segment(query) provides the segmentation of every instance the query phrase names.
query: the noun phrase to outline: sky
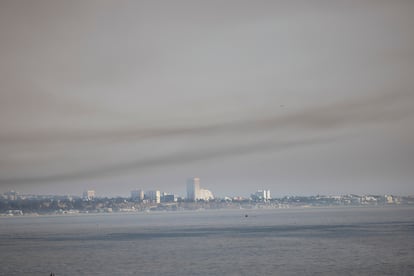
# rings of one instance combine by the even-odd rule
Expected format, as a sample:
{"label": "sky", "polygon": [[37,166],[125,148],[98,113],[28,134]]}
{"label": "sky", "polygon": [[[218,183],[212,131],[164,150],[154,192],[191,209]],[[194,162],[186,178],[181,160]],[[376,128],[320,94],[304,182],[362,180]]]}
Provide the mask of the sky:
{"label": "sky", "polygon": [[185,195],[186,178],[200,176],[201,186],[220,196],[247,196],[259,189],[270,189],[272,196],[331,194],[414,194],[414,1],[232,1],[160,1],[0,0],[0,193],[13,189],[20,193],[80,195],[84,190],[94,189],[98,196],[127,196],[132,189],[158,190]]}

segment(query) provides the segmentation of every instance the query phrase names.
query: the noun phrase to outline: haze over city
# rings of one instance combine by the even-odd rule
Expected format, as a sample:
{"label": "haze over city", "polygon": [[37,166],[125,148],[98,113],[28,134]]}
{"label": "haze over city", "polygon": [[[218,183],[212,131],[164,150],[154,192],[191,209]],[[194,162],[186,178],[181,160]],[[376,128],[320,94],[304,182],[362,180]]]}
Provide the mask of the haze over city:
{"label": "haze over city", "polygon": [[0,193],[13,189],[22,193],[49,194],[81,194],[83,190],[92,189],[102,196],[127,195],[134,189],[153,189],[184,194],[187,177],[200,176],[203,185],[217,195],[247,195],[259,189],[270,189],[273,196],[329,194],[414,194],[414,91],[414,1],[284,1],[16,1],[2,0],[0,8]]}

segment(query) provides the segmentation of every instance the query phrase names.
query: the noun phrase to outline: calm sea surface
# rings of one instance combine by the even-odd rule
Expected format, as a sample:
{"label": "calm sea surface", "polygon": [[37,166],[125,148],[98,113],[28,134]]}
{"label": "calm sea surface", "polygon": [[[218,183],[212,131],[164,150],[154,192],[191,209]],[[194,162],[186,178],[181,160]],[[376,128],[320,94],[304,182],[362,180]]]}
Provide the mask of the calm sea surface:
{"label": "calm sea surface", "polygon": [[414,208],[391,207],[355,208],[342,208],[288,209],[266,210],[234,210],[124,214],[97,214],[0,218],[0,275],[48,275],[53,271],[56,276],[63,275],[340,275],[414,275]]}

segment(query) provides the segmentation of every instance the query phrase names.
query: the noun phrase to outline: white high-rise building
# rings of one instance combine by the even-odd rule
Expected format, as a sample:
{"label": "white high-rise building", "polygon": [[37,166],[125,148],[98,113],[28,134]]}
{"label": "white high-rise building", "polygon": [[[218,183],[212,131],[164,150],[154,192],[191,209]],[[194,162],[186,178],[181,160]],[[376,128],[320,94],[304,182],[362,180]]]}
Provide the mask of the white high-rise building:
{"label": "white high-rise building", "polygon": [[187,199],[191,201],[195,201],[200,200],[208,201],[214,199],[212,192],[206,189],[202,189],[200,186],[200,178],[196,177],[192,178],[187,179]]}
{"label": "white high-rise building", "polygon": [[196,177],[192,177],[194,178],[189,178],[187,181],[187,199],[191,201],[195,201],[199,198],[200,186],[200,178]]}
{"label": "white high-rise building", "polygon": [[154,203],[158,203],[156,204],[160,203],[161,197],[161,192],[158,190],[152,190],[154,191],[150,191],[146,192],[145,197],[147,199],[151,202]]}
{"label": "white high-rise building", "polygon": [[3,194],[7,197],[8,200],[15,200],[17,199],[18,193],[13,190],[10,191]]}
{"label": "white high-rise building", "polygon": [[271,199],[270,192],[270,190],[259,190],[254,194],[252,196],[253,198],[259,200],[267,201]]}
{"label": "white high-rise building", "polygon": [[140,202],[144,200],[144,191],[141,189],[137,190],[135,190],[131,191],[131,199],[136,201],[140,201]]}
{"label": "white high-rise building", "polygon": [[83,194],[83,199],[86,200],[93,200],[95,197],[95,191],[93,190],[86,190],[88,191],[84,191]]}
{"label": "white high-rise building", "polygon": [[267,190],[266,193],[266,200],[270,200],[271,199],[270,190]]}

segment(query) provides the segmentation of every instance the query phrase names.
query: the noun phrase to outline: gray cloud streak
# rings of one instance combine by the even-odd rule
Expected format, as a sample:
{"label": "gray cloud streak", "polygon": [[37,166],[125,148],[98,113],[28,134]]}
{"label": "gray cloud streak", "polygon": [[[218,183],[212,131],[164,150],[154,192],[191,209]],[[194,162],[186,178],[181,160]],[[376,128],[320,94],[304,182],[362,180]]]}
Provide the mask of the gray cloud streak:
{"label": "gray cloud streak", "polygon": [[[252,177],[272,189],[280,189],[280,182],[295,183],[304,191],[329,191],[323,183],[332,183],[333,190],[343,190],[341,185],[351,177],[350,186],[365,186],[373,192],[386,191],[389,184],[411,192],[413,154],[414,84],[413,2],[354,1],[327,5],[324,1],[284,3],[273,1],[166,2],[161,3],[134,1],[119,2],[49,1],[40,0],[35,2],[7,1],[0,2],[0,35],[2,39],[0,75],[0,188],[44,182],[57,185],[59,181],[109,176],[132,170],[121,178],[126,181],[105,189],[118,193],[121,187],[151,182],[150,177],[158,180],[160,185],[171,185],[171,178],[198,171],[206,177],[231,179],[224,185],[233,188],[250,185],[248,178]],[[89,184],[80,182],[55,189],[66,192],[82,189]],[[234,157],[219,167],[207,162],[192,165],[193,161],[214,159],[220,165],[220,157]],[[316,147],[313,143],[329,143],[329,137],[345,138],[335,143]],[[276,163],[266,164],[255,153],[266,153],[265,159]],[[27,190],[42,190],[44,185],[27,185]],[[157,169],[152,177],[146,172],[149,168]],[[286,169],[275,170],[276,165],[286,165]],[[310,169],[315,177],[311,179],[306,175]],[[171,171],[158,168],[171,165]]]}
{"label": "gray cloud streak", "polygon": [[[304,110],[300,112],[283,116],[263,118],[263,119],[196,127],[169,128],[151,129],[133,129],[101,131],[40,133],[35,135],[4,135],[0,137],[1,145],[24,143],[46,144],[56,142],[66,142],[99,141],[110,142],[114,140],[129,141],[138,141],[142,139],[159,138],[168,138],[174,136],[180,136],[191,137],[205,135],[229,133],[244,133],[266,131],[289,127],[315,131],[336,130],[343,127],[359,125],[361,126],[406,118],[413,114],[413,110],[409,105],[412,95],[408,93],[390,93],[377,96],[360,98]],[[326,133],[319,138],[305,139],[297,141],[277,142],[249,144],[245,142],[241,145],[229,147],[212,146],[211,148],[198,151],[187,151],[183,149],[180,153],[122,163],[112,166],[104,166],[97,168],[92,168],[81,171],[36,177],[0,179],[0,184],[4,185],[61,181],[106,176],[132,170],[137,170],[176,164],[183,164],[201,160],[207,160],[222,157],[229,157],[242,154],[250,154],[258,152],[273,151],[329,142],[333,142],[334,138],[326,138]],[[408,107],[403,105],[408,103]]]}
{"label": "gray cloud streak", "polygon": [[110,166],[102,166],[98,168],[92,168],[81,171],[58,174],[47,175],[38,177],[8,178],[0,178],[0,185],[12,185],[35,184],[49,182],[57,182],[90,178],[97,178],[107,176],[117,175],[123,172],[133,171],[171,165],[176,165],[205,160],[230,157],[240,155],[265,152],[273,152],[318,144],[331,143],[339,139],[337,137],[332,137],[328,138],[312,138],[293,141],[259,143],[239,146],[215,148],[213,149],[206,149],[198,151],[186,152],[164,156],[137,160]]}
{"label": "gray cloud streak", "polygon": [[6,133],[0,134],[0,145],[25,143],[30,144],[47,144],[51,143],[92,141],[97,142],[130,141],[138,141],[143,139],[158,138],[164,138],[182,135],[192,136],[221,133],[236,133],[250,131],[265,131],[288,127],[303,129],[312,129],[316,130],[333,129],[343,127],[350,125],[355,126],[387,122],[401,119],[414,115],[414,108],[406,104],[414,101],[412,93],[403,93],[391,93],[355,99],[311,108],[295,113],[282,116],[268,117],[258,119],[211,125],[191,127],[157,128],[137,128],[101,130],[80,130],[76,129],[69,131],[50,131],[23,133]]}

